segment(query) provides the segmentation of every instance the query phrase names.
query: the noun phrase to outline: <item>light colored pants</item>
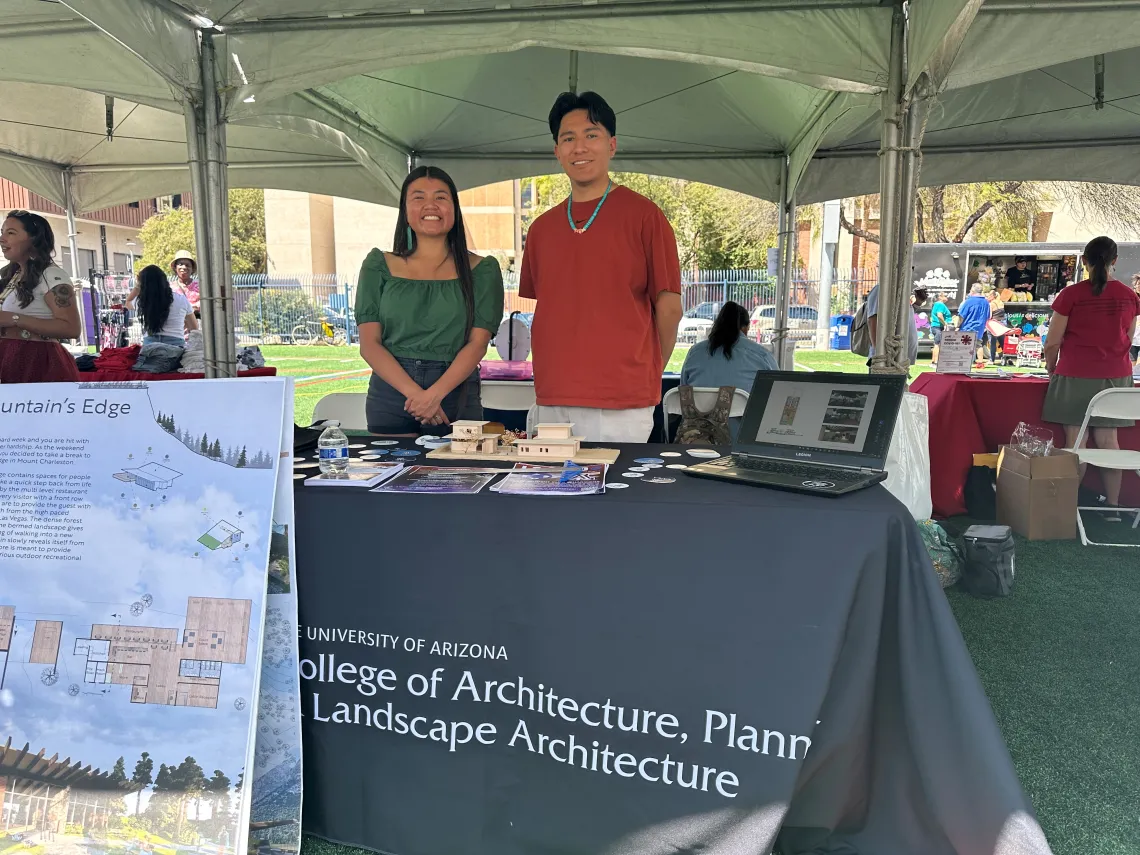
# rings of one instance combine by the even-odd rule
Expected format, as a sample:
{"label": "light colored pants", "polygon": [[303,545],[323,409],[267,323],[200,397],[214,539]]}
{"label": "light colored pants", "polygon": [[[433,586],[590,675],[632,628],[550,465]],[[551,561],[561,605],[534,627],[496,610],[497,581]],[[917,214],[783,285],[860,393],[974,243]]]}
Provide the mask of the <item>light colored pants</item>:
{"label": "light colored pants", "polygon": [[528,413],[527,430],[528,436],[533,436],[535,425],[547,423],[570,423],[574,425],[574,434],[590,442],[635,443],[645,443],[649,441],[653,425],[654,407],[621,410],[575,407],[548,407],[535,405]]}

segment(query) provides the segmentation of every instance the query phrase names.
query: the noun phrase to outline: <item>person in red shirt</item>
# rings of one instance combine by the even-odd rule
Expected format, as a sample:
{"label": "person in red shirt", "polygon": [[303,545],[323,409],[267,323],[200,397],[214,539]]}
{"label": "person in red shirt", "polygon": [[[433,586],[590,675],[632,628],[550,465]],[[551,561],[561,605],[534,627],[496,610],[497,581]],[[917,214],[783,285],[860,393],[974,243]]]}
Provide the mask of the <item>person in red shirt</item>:
{"label": "person in red shirt", "polygon": [[[1084,249],[1083,261],[1090,273],[1089,279],[1065,287],[1054,300],[1045,353],[1047,367],[1051,376],[1042,414],[1044,420],[1064,425],[1066,435],[1066,447],[1073,448],[1090,401],[1097,393],[1110,388],[1132,388],[1133,382],[1129,350],[1140,313],[1140,295],[1120,282],[1110,278],[1117,256],[1117,245],[1112,239],[1102,236],[1092,240]],[[1089,421],[1097,448],[1118,449],[1117,428],[1133,426],[1133,421],[1097,417]],[[1102,474],[1108,505],[1118,506],[1121,486],[1121,470],[1104,469]],[[1108,521],[1121,521],[1119,513],[1111,510],[1105,517]]]}
{"label": "person in red shirt", "polygon": [[590,441],[645,442],[650,438],[654,408],[661,399],[661,377],[666,359],[672,354],[681,315],[680,270],[675,235],[663,212],[650,200],[625,187],[613,184],[608,169],[617,148],[615,113],[600,95],[589,92],[560,94],[549,115],[549,125],[555,141],[555,154],[571,183],[571,197],[539,217],[529,226],[520,279],[520,296],[538,300],[532,326],[537,422],[574,423],[575,433]]}

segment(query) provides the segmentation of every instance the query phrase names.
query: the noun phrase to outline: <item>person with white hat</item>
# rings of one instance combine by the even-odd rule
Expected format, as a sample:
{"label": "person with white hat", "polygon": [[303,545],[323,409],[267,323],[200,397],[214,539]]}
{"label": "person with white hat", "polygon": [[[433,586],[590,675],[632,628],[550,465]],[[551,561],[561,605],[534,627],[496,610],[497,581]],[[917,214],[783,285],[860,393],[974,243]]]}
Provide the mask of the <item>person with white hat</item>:
{"label": "person with white hat", "polygon": [[[200,320],[200,286],[195,277],[196,273],[196,262],[191,252],[180,250],[174,254],[171,265],[174,276],[170,283],[172,291],[185,297],[189,303],[195,318]],[[139,295],[139,287],[138,282],[128,295],[126,302],[128,309],[135,310],[136,302]]]}
{"label": "person with white hat", "polygon": [[175,277],[171,283],[173,290],[183,294],[188,300],[194,312],[196,318],[200,318],[200,294],[199,283],[195,278],[197,266],[194,258],[189,251],[179,250],[175,254],[171,264]]}

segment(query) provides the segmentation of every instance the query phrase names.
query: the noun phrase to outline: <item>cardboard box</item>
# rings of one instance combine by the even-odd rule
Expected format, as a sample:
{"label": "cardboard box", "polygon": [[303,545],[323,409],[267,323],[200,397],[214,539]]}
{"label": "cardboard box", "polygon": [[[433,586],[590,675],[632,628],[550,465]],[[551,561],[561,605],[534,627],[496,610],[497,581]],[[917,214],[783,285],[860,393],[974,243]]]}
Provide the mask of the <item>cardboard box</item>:
{"label": "cardboard box", "polygon": [[1030,540],[1059,540],[1074,539],[1077,534],[1076,519],[1080,479],[1078,457],[1068,450],[1056,449],[1047,457],[1030,457],[1006,445],[999,454],[997,478],[997,517],[999,523],[1010,526],[1014,531]]}

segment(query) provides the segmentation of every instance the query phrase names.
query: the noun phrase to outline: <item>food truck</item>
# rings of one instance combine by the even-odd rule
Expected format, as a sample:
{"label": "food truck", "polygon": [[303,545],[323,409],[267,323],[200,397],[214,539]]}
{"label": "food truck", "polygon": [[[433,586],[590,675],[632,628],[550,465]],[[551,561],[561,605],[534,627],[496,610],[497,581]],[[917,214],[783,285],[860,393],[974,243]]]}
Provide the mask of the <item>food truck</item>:
{"label": "food truck", "polygon": [[[1005,341],[1006,351],[1014,351],[1020,338],[1040,339],[1042,331],[1047,333],[1052,301],[1062,288],[1086,277],[1079,261],[1084,243],[1075,243],[1029,243],[983,244],[976,243],[914,244],[912,261],[913,288],[927,288],[930,295],[926,308],[927,313],[935,300],[941,298],[952,311],[963,301],[975,283],[996,287],[1005,305],[1005,324],[1019,332]],[[1140,272],[1140,242],[1120,242],[1115,278],[1129,285],[1133,274]],[[931,345],[929,327],[920,323],[920,345],[924,351]],[[1018,258],[1025,260],[1024,271],[1018,271]]]}

